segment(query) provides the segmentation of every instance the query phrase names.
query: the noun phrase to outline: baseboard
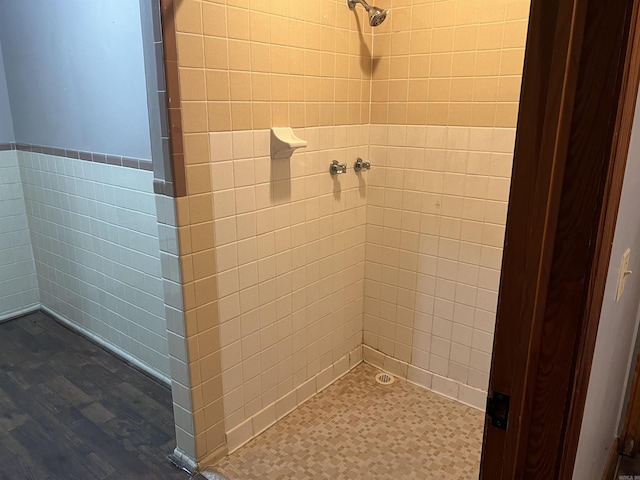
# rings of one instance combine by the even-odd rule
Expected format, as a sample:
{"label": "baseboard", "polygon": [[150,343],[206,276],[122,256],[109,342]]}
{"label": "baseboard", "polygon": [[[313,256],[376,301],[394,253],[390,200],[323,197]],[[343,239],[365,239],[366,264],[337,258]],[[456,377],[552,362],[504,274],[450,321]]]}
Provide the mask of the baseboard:
{"label": "baseboard", "polygon": [[137,359],[127,352],[101,337],[43,305],[39,308],[55,320],[84,337],[97,344],[133,366],[166,385],[171,387],[171,378],[165,375],[141,361]]}
{"label": "baseboard", "polygon": [[0,323],[10,321],[29,314],[37,312],[41,309],[41,305],[39,304],[34,304],[29,306],[0,315]]}
{"label": "baseboard", "polygon": [[613,441],[611,446],[609,450],[609,454],[605,465],[605,469],[602,476],[602,480],[613,480],[617,479],[617,474],[619,459],[620,456],[618,451],[619,447],[620,439],[616,437]]}
{"label": "baseboard", "polygon": [[[233,452],[259,435],[323,390],[353,369],[362,362],[362,347],[361,345],[296,388],[286,395],[246,420],[226,433],[226,441],[229,454]],[[201,466],[206,467],[212,465],[202,462]]]}
{"label": "baseboard", "polygon": [[484,411],[486,407],[486,402],[487,392],[441,376],[402,361],[398,360],[368,346],[363,345],[363,356],[364,362],[393,375],[406,380],[420,387],[449,398],[479,410]]}

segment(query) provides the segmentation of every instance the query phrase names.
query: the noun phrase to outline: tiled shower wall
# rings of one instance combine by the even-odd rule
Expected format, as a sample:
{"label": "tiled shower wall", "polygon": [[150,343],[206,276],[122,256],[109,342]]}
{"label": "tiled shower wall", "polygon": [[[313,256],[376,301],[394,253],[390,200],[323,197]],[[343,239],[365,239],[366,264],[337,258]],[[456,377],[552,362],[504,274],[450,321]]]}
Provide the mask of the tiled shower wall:
{"label": "tiled shower wall", "polygon": [[0,213],[0,293],[0,320],[11,318],[24,312],[38,307],[39,303],[38,286],[25,208],[25,204],[19,170],[16,151],[11,150],[0,151],[0,202],[2,206]]}
{"label": "tiled shower wall", "polygon": [[373,30],[373,48],[371,102],[371,124],[392,124],[500,127],[514,127],[517,117],[521,78],[530,2],[525,0],[378,0],[378,6],[392,9],[389,19]]}
{"label": "tiled shower wall", "polygon": [[366,349],[364,357],[430,388],[483,408],[492,351],[497,296],[529,7],[528,0],[450,0],[431,2],[412,0],[404,2],[388,2],[391,21],[373,32],[373,54],[370,156],[374,168],[370,176],[367,218],[367,246],[364,344],[378,352]]}
{"label": "tiled shower wall", "polygon": [[17,154],[22,179],[42,305],[47,310],[77,326],[89,335],[111,344],[160,377],[169,377],[169,366],[158,231],[152,187],[153,178],[150,171],[20,150]]}
{"label": "tiled shower wall", "polygon": [[364,344],[402,363],[385,360],[374,354],[371,359],[397,374],[407,377],[409,365],[413,366],[413,381],[482,408],[488,382],[510,180],[515,129],[480,127],[412,126],[372,126],[370,156],[375,167],[369,178],[367,217],[367,244],[365,294]]}
{"label": "tiled shower wall", "polygon": [[176,20],[178,56],[181,67],[180,72],[181,106],[183,110],[183,127],[185,132],[265,129],[273,126],[294,127],[326,126],[369,123],[371,27],[363,19],[362,11],[358,17],[340,0],[298,1],[240,0],[218,0],[203,2],[193,0],[178,2]]}
{"label": "tiled shower wall", "polygon": [[216,262],[218,273],[219,316],[225,422],[230,449],[264,429],[361,360],[364,260],[365,256],[366,174],[331,176],[327,170],[332,159],[350,163],[367,152],[368,126],[338,126],[334,127],[313,127],[297,130],[299,136],[308,140],[309,146],[289,159],[272,160],[269,155],[269,130],[211,133],[213,193],[215,209]]}
{"label": "tiled shower wall", "polygon": [[[357,16],[337,0],[313,2],[285,1],[165,1],[172,15],[165,15],[164,27],[175,22],[177,73],[172,75],[173,46],[166,42],[168,91],[180,92],[180,109],[172,120],[174,137],[178,120],[182,130],[187,197],[178,199],[178,227],[194,412],[197,460],[213,455],[226,429],[231,447],[261,429],[297,402],[294,386],[325,368],[320,385],[333,375],[333,359],[344,358],[337,371],[350,364],[342,352],[347,352],[353,322],[361,322],[363,268],[360,264],[359,294],[355,294],[354,267],[335,277],[333,267],[343,261],[336,249],[360,247],[344,265],[364,256],[364,225],[364,205],[353,205],[352,185],[357,184],[360,197],[363,183],[345,175],[333,185],[327,170],[332,158],[353,162],[356,157],[347,156],[346,144],[365,145],[367,135],[345,138],[346,127],[368,125],[371,36],[362,16]],[[289,163],[266,161],[265,134],[270,126],[329,127],[306,159],[315,162],[310,174],[320,183],[305,182],[305,198],[298,198],[301,179],[287,179]],[[238,309],[240,298],[262,317],[262,338],[254,325],[243,327],[252,340],[244,345],[234,336],[241,313]],[[295,359],[293,353],[293,323],[287,334],[289,318],[277,317],[289,307],[299,323],[307,305],[313,305],[311,334],[321,338],[306,339],[306,326],[296,323]],[[341,223],[332,227],[330,237],[339,243],[334,246],[324,237],[334,206],[327,201],[333,195],[340,210],[348,204],[347,213],[338,214]],[[327,298],[328,281],[319,279],[317,268],[347,290]],[[306,293],[277,304],[273,302],[274,288]],[[309,272],[309,283],[298,263],[303,252],[313,267]],[[232,139],[231,150],[221,137],[210,143],[209,132],[220,132]],[[230,382],[230,369],[235,375],[246,358],[247,373]],[[241,284],[257,266],[257,284]],[[256,361],[264,356],[267,372],[257,374]],[[301,398],[318,388],[315,382],[306,384]],[[253,428],[252,416],[266,408]],[[241,257],[251,243],[257,251]],[[227,393],[223,423],[222,393]],[[261,138],[255,148],[247,137]],[[219,386],[223,370],[227,389]],[[325,190],[324,181],[330,181],[331,195]],[[301,209],[307,198],[312,200],[308,208]],[[235,199],[235,190],[248,196]],[[306,244],[322,247],[318,253]],[[339,318],[338,325],[324,325]],[[308,176],[298,168],[295,175]],[[306,295],[317,283],[318,290]],[[279,322],[282,330],[274,337]],[[305,351],[310,344],[309,361]]]}

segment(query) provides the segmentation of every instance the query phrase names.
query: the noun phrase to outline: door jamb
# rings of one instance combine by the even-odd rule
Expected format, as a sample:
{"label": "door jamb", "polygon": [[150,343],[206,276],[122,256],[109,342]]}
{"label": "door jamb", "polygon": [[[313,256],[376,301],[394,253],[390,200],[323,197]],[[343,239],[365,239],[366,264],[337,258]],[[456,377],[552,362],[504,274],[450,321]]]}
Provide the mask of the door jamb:
{"label": "door jamb", "polygon": [[[533,0],[527,49],[510,200],[491,375],[490,390],[511,395],[512,408],[506,433],[492,426],[490,418],[486,421],[481,472],[481,480],[549,478],[571,480],[573,473],[620,198],[640,77],[640,32],[638,21],[640,0],[624,0],[612,4],[598,0],[576,0],[565,2],[546,2]],[[577,238],[571,228],[575,222],[585,236],[580,239],[577,270],[566,276],[569,287],[562,286],[567,246],[561,242]],[[594,76],[606,90],[589,87]],[[600,67],[608,67],[608,82]],[[581,173],[579,161],[585,159],[585,169]],[[585,198],[585,210],[576,202]],[[597,124],[603,129],[594,133],[593,125]],[[586,148],[593,143],[598,151]]]}

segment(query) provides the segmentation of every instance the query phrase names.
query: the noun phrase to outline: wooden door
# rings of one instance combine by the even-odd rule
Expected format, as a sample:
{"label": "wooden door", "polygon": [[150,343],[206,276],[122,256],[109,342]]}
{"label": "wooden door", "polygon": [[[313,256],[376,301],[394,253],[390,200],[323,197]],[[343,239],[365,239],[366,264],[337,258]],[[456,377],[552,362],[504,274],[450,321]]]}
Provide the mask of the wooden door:
{"label": "wooden door", "polygon": [[582,418],[630,136],[638,84],[638,33],[636,28],[638,0],[533,0],[525,61],[499,299],[489,393],[500,392],[511,397],[506,429],[494,426],[488,416],[486,420],[480,479],[484,480],[571,479]]}

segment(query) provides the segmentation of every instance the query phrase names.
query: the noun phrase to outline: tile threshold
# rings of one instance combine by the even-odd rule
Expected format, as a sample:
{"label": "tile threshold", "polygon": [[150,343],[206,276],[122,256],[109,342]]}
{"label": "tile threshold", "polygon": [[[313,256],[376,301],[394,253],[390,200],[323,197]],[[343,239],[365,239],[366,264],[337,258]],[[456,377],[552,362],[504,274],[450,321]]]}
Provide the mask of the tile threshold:
{"label": "tile threshold", "polygon": [[210,469],[208,469],[191,478],[193,480],[232,480],[227,477],[217,472]]}

